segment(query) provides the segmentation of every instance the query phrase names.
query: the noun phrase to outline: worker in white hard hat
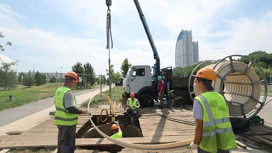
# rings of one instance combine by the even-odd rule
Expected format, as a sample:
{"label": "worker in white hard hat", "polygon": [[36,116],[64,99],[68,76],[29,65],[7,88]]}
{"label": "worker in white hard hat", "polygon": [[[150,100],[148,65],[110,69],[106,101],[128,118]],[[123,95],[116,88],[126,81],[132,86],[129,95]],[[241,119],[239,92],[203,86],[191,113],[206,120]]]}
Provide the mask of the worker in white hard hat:
{"label": "worker in white hard hat", "polygon": [[195,76],[194,83],[194,88],[201,94],[194,98],[193,117],[196,121],[194,141],[190,144],[190,148],[194,150],[197,149],[199,153],[229,153],[229,150],[237,148],[237,146],[232,128],[229,117],[229,111],[228,106],[226,101],[222,95],[214,91],[214,89],[211,82],[216,81],[217,75],[213,69],[205,67],[199,70]]}

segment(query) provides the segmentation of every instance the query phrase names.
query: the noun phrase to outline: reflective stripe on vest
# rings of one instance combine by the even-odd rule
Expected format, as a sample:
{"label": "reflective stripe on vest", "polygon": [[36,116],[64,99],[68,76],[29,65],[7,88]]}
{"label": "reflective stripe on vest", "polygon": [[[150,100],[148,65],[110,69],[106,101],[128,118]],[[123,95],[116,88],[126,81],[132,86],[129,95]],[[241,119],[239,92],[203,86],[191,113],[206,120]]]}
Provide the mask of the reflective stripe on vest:
{"label": "reflective stripe on vest", "polygon": [[[55,125],[70,126],[74,125],[78,123],[78,114],[72,114],[68,112],[64,106],[64,96],[70,89],[66,87],[62,86],[63,87],[58,88],[55,94],[55,105],[56,109],[54,123]],[[75,105],[77,108],[77,103],[75,97],[74,98]]]}
{"label": "reflective stripe on vest", "polygon": [[[198,100],[201,105],[203,109],[203,130],[202,137],[201,141],[199,145],[200,148],[208,152],[217,152],[217,148],[219,148],[223,150],[228,150],[233,148],[237,148],[237,147],[229,118],[228,108],[224,98],[222,96],[215,92],[206,92],[196,97],[195,99]],[[211,105],[213,105],[213,110],[211,110]],[[215,119],[213,114],[217,115]],[[206,100],[208,99],[209,101]]]}

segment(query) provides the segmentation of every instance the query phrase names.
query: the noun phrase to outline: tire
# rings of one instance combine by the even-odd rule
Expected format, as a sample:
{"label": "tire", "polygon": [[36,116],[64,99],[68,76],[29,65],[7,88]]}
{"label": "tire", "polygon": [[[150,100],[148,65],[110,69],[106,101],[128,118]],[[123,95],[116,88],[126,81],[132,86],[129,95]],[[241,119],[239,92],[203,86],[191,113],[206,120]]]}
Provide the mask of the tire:
{"label": "tire", "polygon": [[141,108],[146,107],[153,107],[154,105],[154,101],[153,97],[147,94],[144,94],[140,96],[139,100],[141,107]]}

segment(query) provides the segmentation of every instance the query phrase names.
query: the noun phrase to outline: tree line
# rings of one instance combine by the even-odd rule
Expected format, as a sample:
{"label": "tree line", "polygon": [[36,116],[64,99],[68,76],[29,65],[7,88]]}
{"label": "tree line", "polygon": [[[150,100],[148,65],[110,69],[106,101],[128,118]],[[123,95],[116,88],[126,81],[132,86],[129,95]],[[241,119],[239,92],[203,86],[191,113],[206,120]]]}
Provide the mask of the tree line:
{"label": "tree line", "polygon": [[[58,74],[50,78],[45,74],[38,72],[40,71],[34,72],[22,72],[18,73],[12,70],[12,66],[17,65],[18,61],[17,62],[13,62],[9,63],[2,62],[2,64],[0,68],[0,89],[1,89],[5,90],[14,88],[18,85],[20,85],[28,87],[35,86],[39,86],[49,82],[53,83],[58,82],[64,82],[64,74]],[[85,62],[87,63],[83,64],[80,62],[75,62],[77,63],[72,66],[72,71],[76,72],[78,74],[80,82],[77,83],[76,88],[79,89],[91,88],[95,83],[99,84],[101,79],[101,84],[108,84],[109,82],[109,71],[107,68],[106,71],[106,75],[96,75],[91,63]],[[127,58],[126,58],[123,63],[121,67],[121,73],[119,72],[114,72],[114,65],[110,65],[110,71],[111,81],[113,83],[118,83],[122,82],[122,76],[123,78],[126,74],[131,64],[130,65]]]}
{"label": "tree line", "polygon": [[[265,51],[255,51],[246,56],[249,58],[243,57],[235,60],[248,64],[249,64],[250,60],[248,60],[248,58],[254,61],[257,65],[254,64],[252,65],[256,73],[257,73],[261,80],[264,79],[260,73],[259,69],[256,66],[258,65],[262,70],[263,71],[267,81],[271,83],[270,80],[271,75],[272,77],[272,53],[268,53]],[[190,76],[190,75],[193,70],[198,64],[194,64],[187,67],[181,68],[183,67],[177,67],[173,69],[173,75],[176,76],[182,76],[186,77]],[[217,62],[207,62],[206,65],[209,65],[215,63]]]}

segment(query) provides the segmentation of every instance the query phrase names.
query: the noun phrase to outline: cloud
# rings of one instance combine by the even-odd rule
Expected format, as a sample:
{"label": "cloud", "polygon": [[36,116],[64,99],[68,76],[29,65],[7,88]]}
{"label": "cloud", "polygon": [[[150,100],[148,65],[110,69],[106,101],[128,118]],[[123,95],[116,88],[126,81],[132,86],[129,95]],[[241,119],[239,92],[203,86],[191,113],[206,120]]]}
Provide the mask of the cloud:
{"label": "cloud", "polygon": [[[182,29],[188,30],[192,30],[193,36],[193,41],[199,41],[200,60],[216,60],[234,54],[241,54],[245,55],[257,50],[264,50],[271,53],[272,43],[272,29],[271,10],[260,12],[261,16],[250,17],[238,15],[243,10],[237,9],[241,2],[233,0],[229,1],[217,1],[213,0],[203,1],[167,0],[152,0],[148,1],[139,1],[148,24],[161,60],[161,68],[169,66],[175,66],[175,46],[178,35]],[[88,62],[92,64],[96,74],[105,74],[108,67],[109,52],[106,48],[106,17],[107,9],[105,1],[97,0],[87,1],[83,0],[75,1],[64,0],[62,1],[44,1],[45,5],[45,9],[54,10],[56,18],[68,20],[77,26],[62,25],[60,22],[59,27],[66,27],[69,31],[59,31],[52,28],[45,29],[37,25],[36,28],[23,24],[25,17],[23,12],[19,12],[10,6],[5,4],[0,4],[0,18],[2,22],[0,24],[0,29],[6,37],[5,40],[10,41],[14,44],[5,51],[5,55],[14,61],[19,60],[18,71],[27,71],[35,67],[35,69],[44,72],[51,72],[60,71],[61,67],[63,71],[69,71],[76,62],[84,63]],[[153,53],[133,1],[121,0],[114,1],[111,7],[112,19],[112,29],[114,48],[110,51],[111,62],[114,66],[115,72],[119,71],[124,58],[128,58],[129,62],[133,64],[150,65],[154,65]],[[28,16],[29,21],[32,16]]]}

